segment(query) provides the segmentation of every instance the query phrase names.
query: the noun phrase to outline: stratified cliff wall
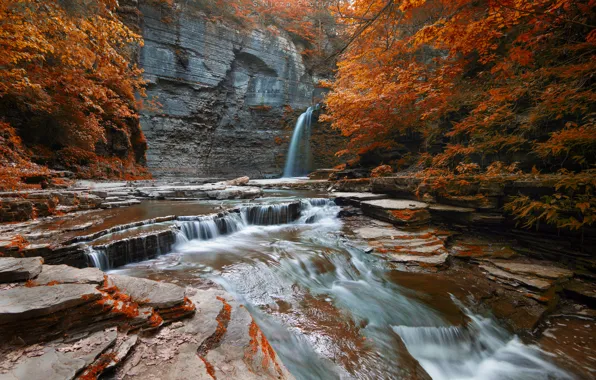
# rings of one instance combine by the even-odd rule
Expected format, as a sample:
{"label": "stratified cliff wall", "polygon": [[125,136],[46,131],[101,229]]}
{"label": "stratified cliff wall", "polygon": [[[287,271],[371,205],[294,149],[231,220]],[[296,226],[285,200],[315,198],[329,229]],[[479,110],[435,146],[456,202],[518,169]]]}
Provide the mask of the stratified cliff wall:
{"label": "stratified cliff wall", "polygon": [[312,103],[313,80],[306,71],[299,47],[281,32],[277,35],[259,30],[243,31],[218,23],[212,23],[204,18],[179,12],[173,17],[166,16],[157,8],[140,6],[142,21],[140,26],[146,43],[140,53],[140,63],[144,70],[149,84],[147,92],[149,99],[156,97],[161,106],[157,112],[145,111],[141,118],[141,124],[148,142],[147,165],[154,176],[206,176],[229,177],[244,175],[255,177],[281,176],[288,138],[292,131],[283,120],[285,112],[291,109],[298,110],[307,108]]}

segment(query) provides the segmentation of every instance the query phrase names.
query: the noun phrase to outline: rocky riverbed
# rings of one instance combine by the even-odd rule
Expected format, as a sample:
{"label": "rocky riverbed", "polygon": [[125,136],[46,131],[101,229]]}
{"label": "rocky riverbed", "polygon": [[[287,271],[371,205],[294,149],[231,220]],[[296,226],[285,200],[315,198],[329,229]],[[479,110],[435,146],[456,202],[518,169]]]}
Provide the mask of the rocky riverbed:
{"label": "rocky riverbed", "polygon": [[[234,181],[211,183],[207,180],[182,183],[135,182],[109,183],[80,182],[68,189],[1,194],[2,206],[4,218],[22,215],[23,202],[29,202],[31,210],[40,210],[39,202],[52,201],[60,211],[46,216],[32,214],[0,225],[0,331],[3,357],[0,370],[1,379],[72,378],[96,378],[105,372],[116,378],[313,378],[372,378],[385,375],[395,378],[479,378],[490,367],[495,375],[529,378],[593,378],[596,347],[591,331],[596,319],[594,308],[596,293],[589,256],[575,262],[549,260],[550,255],[538,256],[539,245],[528,255],[527,241],[500,229],[475,228],[469,222],[484,209],[397,198],[393,192],[371,192],[371,182],[311,180],[253,181],[242,177]],[[510,369],[492,367],[495,362],[507,363]],[[443,356],[430,353],[428,347],[435,347]],[[525,354],[532,364],[519,361]]]}

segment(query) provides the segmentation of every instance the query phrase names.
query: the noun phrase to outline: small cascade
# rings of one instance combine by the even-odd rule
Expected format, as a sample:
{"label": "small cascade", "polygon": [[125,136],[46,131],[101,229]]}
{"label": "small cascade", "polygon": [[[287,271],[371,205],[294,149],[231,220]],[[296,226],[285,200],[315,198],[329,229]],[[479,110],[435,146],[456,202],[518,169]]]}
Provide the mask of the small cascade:
{"label": "small cascade", "polygon": [[305,199],[301,201],[301,215],[299,221],[301,223],[312,224],[329,217],[334,217],[338,214],[339,209],[333,200],[322,198],[313,198],[311,199]]}
{"label": "small cascade", "polygon": [[557,368],[542,356],[542,351],[534,346],[525,345],[516,337],[511,335],[492,320],[475,315],[463,308],[471,321],[467,326],[431,327],[394,326],[393,330],[400,336],[410,353],[415,358],[433,379],[445,380],[450,379],[509,379],[513,378],[534,379],[570,379],[569,375]]}
{"label": "small cascade", "polygon": [[230,234],[238,231],[245,227],[246,223],[238,212],[231,212],[224,215],[216,215],[196,218],[192,217],[188,218],[180,218],[184,221],[180,225],[180,231],[177,235],[176,240],[176,244],[186,243],[191,240],[209,240],[224,235]]}
{"label": "small cascade", "polygon": [[287,203],[268,205],[247,206],[242,207],[240,211],[245,222],[250,225],[260,225],[264,226],[269,225],[274,225],[287,224],[293,222],[299,217],[301,208],[300,202],[292,202]]}
{"label": "small cascade", "polygon": [[103,271],[110,269],[109,261],[107,256],[104,251],[95,249],[91,247],[88,247],[87,254],[88,259],[91,264],[95,267]]}
{"label": "small cascade", "polygon": [[297,120],[290,144],[283,175],[284,178],[294,177],[298,177],[307,175],[310,168],[310,137],[313,111],[318,110],[318,104],[317,106],[308,108]]}

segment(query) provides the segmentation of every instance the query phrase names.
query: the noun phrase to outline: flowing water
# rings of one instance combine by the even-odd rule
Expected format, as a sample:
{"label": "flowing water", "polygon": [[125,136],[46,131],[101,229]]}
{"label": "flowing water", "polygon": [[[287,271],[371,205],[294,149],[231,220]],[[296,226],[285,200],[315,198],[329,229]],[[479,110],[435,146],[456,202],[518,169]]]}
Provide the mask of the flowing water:
{"label": "flowing water", "polygon": [[218,217],[201,217],[180,221],[180,230],[173,252],[150,261],[129,265],[117,271],[131,275],[190,284],[197,280],[209,279],[219,284],[247,307],[292,374],[299,379],[406,379],[415,378],[416,361],[435,379],[563,379],[571,377],[550,364],[549,355],[537,347],[523,343],[492,320],[472,313],[447,294],[444,301],[461,315],[460,319],[449,317],[445,311],[421,300],[416,291],[390,279],[397,274],[388,268],[384,261],[357,248],[359,243],[345,238],[347,228],[337,216],[340,209],[332,201],[325,199],[311,199],[300,202],[299,218],[291,217],[295,202],[247,207]]}
{"label": "flowing water", "polygon": [[315,108],[310,107],[302,114],[301,114],[296,123],[290,144],[283,175],[284,178],[297,177],[305,176],[309,172],[310,162],[310,135],[311,131],[312,115]]}

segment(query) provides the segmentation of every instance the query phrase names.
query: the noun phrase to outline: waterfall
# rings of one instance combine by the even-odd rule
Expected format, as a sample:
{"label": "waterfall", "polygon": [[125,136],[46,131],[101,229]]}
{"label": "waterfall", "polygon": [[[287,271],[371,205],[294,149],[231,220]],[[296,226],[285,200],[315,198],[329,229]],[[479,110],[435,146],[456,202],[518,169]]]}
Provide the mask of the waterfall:
{"label": "waterfall", "polygon": [[318,108],[318,104],[317,106],[308,108],[297,120],[290,144],[283,176],[283,178],[304,176],[307,175],[310,168],[310,138],[312,118],[313,111]]}
{"label": "waterfall", "polygon": [[109,261],[107,256],[104,251],[98,251],[91,247],[88,247],[87,254],[88,259],[93,266],[99,269],[104,271],[110,269]]}

